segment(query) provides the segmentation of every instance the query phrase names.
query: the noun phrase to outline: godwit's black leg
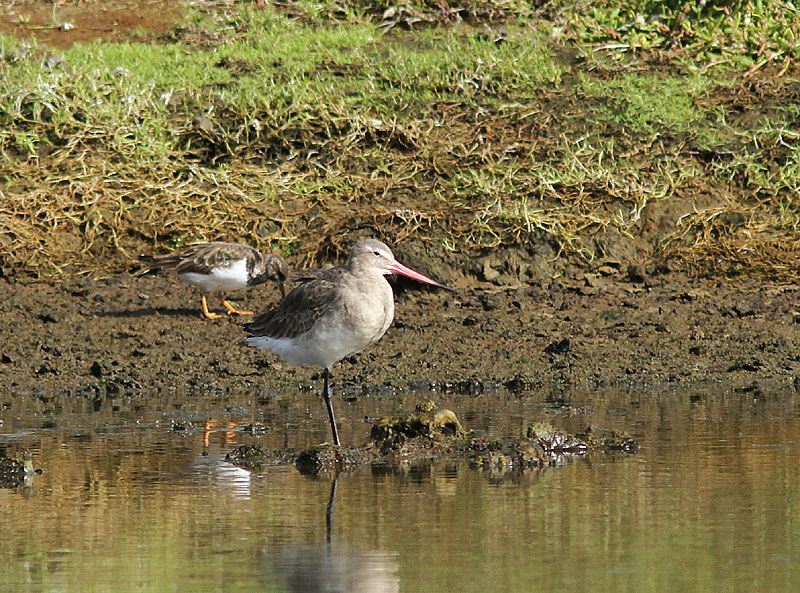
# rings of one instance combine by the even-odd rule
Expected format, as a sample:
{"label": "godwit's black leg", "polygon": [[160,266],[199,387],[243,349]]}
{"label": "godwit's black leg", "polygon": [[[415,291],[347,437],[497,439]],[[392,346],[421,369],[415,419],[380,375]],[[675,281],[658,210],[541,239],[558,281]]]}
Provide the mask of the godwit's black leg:
{"label": "godwit's black leg", "polygon": [[329,382],[330,372],[328,368],[325,368],[323,374],[324,382],[323,395],[327,408],[329,416],[332,432],[334,443],[336,446],[340,446],[338,431],[336,425],[334,412],[330,394],[329,391]]}
{"label": "godwit's black leg", "polygon": [[326,511],[326,540],[329,547],[332,542],[333,525],[335,505],[336,489],[337,485],[338,471],[333,478],[329,495],[329,499]]}

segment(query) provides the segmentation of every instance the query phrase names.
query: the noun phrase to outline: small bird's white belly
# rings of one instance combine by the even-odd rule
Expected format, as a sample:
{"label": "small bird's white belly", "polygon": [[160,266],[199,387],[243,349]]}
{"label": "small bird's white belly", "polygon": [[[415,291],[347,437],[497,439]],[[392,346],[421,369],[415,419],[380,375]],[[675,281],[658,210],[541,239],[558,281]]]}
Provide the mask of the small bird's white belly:
{"label": "small bird's white belly", "polygon": [[214,268],[207,274],[192,272],[178,274],[179,279],[195,286],[206,292],[221,292],[241,289],[247,286],[248,280],[248,274],[245,259],[241,259],[234,262],[229,266],[225,267],[218,267]]}

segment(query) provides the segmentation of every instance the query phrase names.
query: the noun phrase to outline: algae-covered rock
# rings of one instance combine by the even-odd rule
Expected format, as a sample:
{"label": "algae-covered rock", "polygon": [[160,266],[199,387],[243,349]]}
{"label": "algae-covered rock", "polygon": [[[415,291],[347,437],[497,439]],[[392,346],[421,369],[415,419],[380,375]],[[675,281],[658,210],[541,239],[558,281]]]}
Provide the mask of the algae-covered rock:
{"label": "algae-covered rock", "polygon": [[262,471],[268,466],[286,464],[294,462],[290,450],[274,450],[262,444],[255,444],[253,445],[243,445],[226,454],[225,460],[231,463],[252,471]]}
{"label": "algae-covered rock", "polygon": [[372,427],[369,441],[360,447],[336,447],[327,443],[301,451],[295,458],[295,466],[304,473],[316,473],[351,470],[363,465],[372,463],[395,464],[423,458],[441,456],[453,451],[455,443],[462,442],[465,432],[454,412],[450,410],[438,410],[433,402],[427,400],[417,405],[414,413],[401,417],[386,417],[379,420]]}
{"label": "algae-covered rock", "polygon": [[582,433],[573,435],[549,423],[541,422],[530,425],[525,435],[518,439],[492,439],[487,436],[466,432],[454,412],[446,409],[438,410],[433,402],[426,400],[418,405],[413,413],[398,417],[384,417],[374,423],[369,440],[361,447],[339,447],[326,443],[297,452],[289,449],[274,451],[263,445],[245,445],[229,453],[226,460],[251,470],[259,470],[274,464],[293,464],[305,474],[334,473],[351,470],[367,464],[397,466],[424,459],[443,458],[468,459],[474,468],[485,471],[489,477],[500,477],[529,470],[558,465],[578,456],[593,452],[635,452],[638,446],[633,438],[620,433],[589,428]]}
{"label": "algae-covered rock", "polygon": [[569,434],[551,424],[543,422],[539,422],[529,426],[527,430],[527,438],[539,445],[544,451],[558,453],[580,453],[584,452],[589,448],[586,442],[577,437]]}
{"label": "algae-covered rock", "polygon": [[445,442],[465,435],[465,431],[459,421],[455,413],[448,409],[437,410],[432,402],[426,401],[418,405],[414,413],[401,417],[384,417],[374,424],[371,430],[370,437],[371,441],[384,452],[401,447],[409,441],[421,439],[428,445]]}
{"label": "algae-covered rock", "polygon": [[0,487],[7,488],[16,488],[25,484],[35,473],[30,452],[26,451],[21,451],[9,456],[0,456]]}
{"label": "algae-covered rock", "polygon": [[637,442],[630,436],[612,431],[587,428],[584,432],[572,435],[547,422],[538,422],[529,426],[524,439],[508,441],[491,440],[486,437],[476,437],[471,440],[469,448],[469,457],[472,466],[488,473],[489,477],[498,478],[504,474],[511,474],[544,467],[560,465],[573,459],[590,453],[618,451],[628,453],[632,453],[639,449]]}

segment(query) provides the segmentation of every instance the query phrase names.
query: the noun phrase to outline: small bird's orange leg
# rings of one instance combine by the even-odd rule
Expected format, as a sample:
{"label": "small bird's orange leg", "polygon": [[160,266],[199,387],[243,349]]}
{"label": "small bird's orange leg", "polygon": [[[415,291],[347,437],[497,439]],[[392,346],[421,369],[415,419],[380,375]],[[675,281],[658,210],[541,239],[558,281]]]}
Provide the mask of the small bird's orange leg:
{"label": "small bird's orange leg", "polygon": [[237,423],[233,421],[228,421],[225,428],[221,427],[221,421],[214,419],[207,419],[204,423],[204,434],[203,439],[204,447],[208,448],[210,445],[211,434],[215,432],[224,432],[224,441],[226,446],[234,442],[236,434],[233,429],[237,426]]}
{"label": "small bird's orange leg", "polygon": [[237,310],[233,305],[226,301],[224,297],[221,297],[222,305],[228,310],[229,314],[248,315],[253,315],[252,311]]}
{"label": "small bird's orange leg", "polygon": [[209,312],[206,296],[202,294],[202,310],[203,316],[207,318],[212,320],[221,318],[224,316],[210,311]]}

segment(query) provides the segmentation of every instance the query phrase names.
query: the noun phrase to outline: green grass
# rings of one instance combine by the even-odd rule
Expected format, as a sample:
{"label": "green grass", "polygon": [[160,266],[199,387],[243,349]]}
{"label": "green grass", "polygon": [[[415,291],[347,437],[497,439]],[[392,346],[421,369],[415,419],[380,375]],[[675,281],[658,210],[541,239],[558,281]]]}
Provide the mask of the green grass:
{"label": "green grass", "polygon": [[705,119],[705,112],[695,104],[695,98],[713,83],[710,78],[697,76],[666,77],[655,74],[627,74],[607,80],[599,79],[581,73],[579,76],[582,90],[588,98],[602,100],[602,106],[595,109],[600,119],[620,125],[622,134],[638,134],[646,136],[662,133],[667,130],[672,134],[688,132]]}
{"label": "green grass", "polygon": [[[469,252],[506,245],[532,245],[548,236],[563,254],[585,262],[608,254],[608,236],[636,239],[647,211],[678,199],[685,214],[659,236],[668,248],[659,254],[699,269],[751,269],[785,278],[786,263],[769,264],[780,245],[792,257],[798,216],[800,117],[796,81],[788,76],[754,80],[763,69],[790,63],[792,26],[778,36],[764,36],[765,50],[755,53],[739,22],[712,18],[723,9],[712,4],[705,22],[681,11],[683,37],[676,34],[677,8],[667,3],[622,4],[609,1],[588,5],[554,2],[534,11],[518,3],[471,2],[462,6],[414,4],[401,24],[380,5],[289,4],[276,11],[247,9],[215,13],[188,12],[167,39],[135,42],[78,44],[64,53],[66,62],[48,67],[45,48],[0,38],[0,240],[2,268],[33,275],[88,273],[98,261],[113,271],[127,267],[128,258],[162,241],[173,246],[199,239],[241,240],[264,248],[304,254],[305,264],[345,243],[349,233],[366,228],[388,238],[413,235],[419,240]],[[757,3],[738,3],[762,33],[778,31],[786,18]],[[737,213],[738,226],[717,224],[725,210]],[[784,52],[758,67],[763,51]],[[737,58],[711,64],[708,52]],[[747,263],[755,252],[763,262]]]}
{"label": "green grass", "polygon": [[566,20],[565,35],[578,43],[587,45],[594,50],[602,50],[604,57],[622,61],[631,60],[630,55],[658,51],[660,56],[682,63],[687,67],[703,71],[711,67],[731,69],[751,75],[764,67],[787,70],[800,56],[799,6],[791,0],[780,2],[764,0],[710,0],[706,2],[684,2],[680,0],[641,0],[630,2],[615,0],[582,3],[571,0],[555,0],[553,4]]}

